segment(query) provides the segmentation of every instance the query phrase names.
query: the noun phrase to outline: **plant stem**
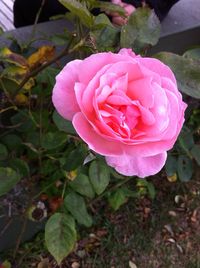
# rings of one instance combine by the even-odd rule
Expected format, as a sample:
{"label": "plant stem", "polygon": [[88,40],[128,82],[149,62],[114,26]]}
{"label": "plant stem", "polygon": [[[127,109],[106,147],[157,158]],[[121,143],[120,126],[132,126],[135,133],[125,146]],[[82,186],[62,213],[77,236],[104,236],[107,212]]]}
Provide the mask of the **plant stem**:
{"label": "plant stem", "polygon": [[61,195],[62,199],[64,199],[64,197],[66,189],[67,184],[67,180],[65,180],[63,189],[62,193],[62,197]]}
{"label": "plant stem", "polygon": [[31,38],[30,42],[32,42],[33,38],[34,38],[37,26],[38,21],[43,8],[45,4],[46,0],[42,0],[41,6],[40,7],[36,15],[35,21],[34,22],[33,29],[31,34]]}
{"label": "plant stem", "polygon": [[15,106],[10,106],[4,109],[0,110],[0,114],[12,109],[15,110],[17,110],[17,107]]}

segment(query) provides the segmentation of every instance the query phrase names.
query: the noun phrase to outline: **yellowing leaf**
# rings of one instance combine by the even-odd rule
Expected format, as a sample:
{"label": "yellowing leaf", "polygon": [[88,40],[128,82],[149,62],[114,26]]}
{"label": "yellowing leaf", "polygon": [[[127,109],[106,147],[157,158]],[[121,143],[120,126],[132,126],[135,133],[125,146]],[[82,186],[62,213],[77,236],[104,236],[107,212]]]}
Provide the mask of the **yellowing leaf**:
{"label": "yellowing leaf", "polygon": [[6,47],[4,47],[0,49],[0,61],[5,61],[13,64],[17,66],[20,66],[22,68],[26,68],[28,67],[28,63],[26,59],[22,56],[19,54],[13,52],[9,49]]}
{"label": "yellowing leaf", "polygon": [[[3,77],[13,81],[17,84],[19,85],[23,80],[29,72],[28,65],[27,68],[23,68],[19,66],[13,66],[13,65],[5,68],[1,75],[1,77]],[[30,90],[35,84],[33,77],[32,79],[31,77],[23,87],[23,89],[28,90]]]}
{"label": "yellowing leaf", "polygon": [[28,97],[24,94],[22,93],[20,93],[16,95],[15,100],[18,105],[28,105],[29,101],[28,102]]}
{"label": "yellowing leaf", "polygon": [[30,78],[25,84],[23,87],[23,89],[28,90],[30,90],[35,84],[35,80],[32,78]]}
{"label": "yellowing leaf", "polygon": [[30,56],[29,55],[28,62],[29,65],[32,69],[38,66],[43,64],[43,63],[47,62],[53,58],[55,54],[55,47],[53,46],[42,46],[34,53]]}
{"label": "yellowing leaf", "polygon": [[12,53],[10,49],[6,47],[4,47],[0,49],[0,56],[7,56],[11,54]]}
{"label": "yellowing leaf", "polygon": [[67,178],[71,181],[73,181],[77,176],[77,170],[71,170],[73,171],[67,172]]}
{"label": "yellowing leaf", "polygon": [[171,176],[167,176],[168,181],[171,182],[176,182],[177,180],[177,174],[175,173]]}
{"label": "yellowing leaf", "polygon": [[11,263],[6,260],[7,261],[4,261],[2,265],[3,267],[4,268],[11,268]]}

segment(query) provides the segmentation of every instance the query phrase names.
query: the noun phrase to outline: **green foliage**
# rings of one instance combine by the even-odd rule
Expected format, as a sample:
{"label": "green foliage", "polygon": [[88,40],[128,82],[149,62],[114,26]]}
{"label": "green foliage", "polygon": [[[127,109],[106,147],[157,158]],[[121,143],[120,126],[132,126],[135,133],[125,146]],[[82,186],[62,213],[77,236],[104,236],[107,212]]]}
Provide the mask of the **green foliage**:
{"label": "green foliage", "polygon": [[151,199],[154,199],[156,194],[156,191],[154,185],[152,184],[153,183],[144,179],[140,179],[138,180],[137,181],[138,193],[142,196],[148,194]]}
{"label": "green foliage", "polygon": [[181,155],[178,158],[178,167],[177,167],[179,179],[184,182],[186,182],[190,180],[192,176],[193,172],[193,168],[192,161],[189,157]]}
{"label": "green foliage", "polygon": [[174,175],[175,173],[176,175],[177,169],[177,161],[176,157],[173,156],[169,154],[165,165],[165,169],[168,177],[170,177]]}
{"label": "green foliage", "polygon": [[144,52],[151,44],[151,46],[155,45],[158,41],[160,34],[160,24],[159,20],[155,14],[151,9],[147,8],[139,8],[134,12],[132,14],[128,19],[128,23],[123,26],[122,25],[121,35],[121,39],[120,41],[121,47],[132,48],[136,53],[140,53]]}
{"label": "green foliage", "polygon": [[14,170],[8,167],[0,167],[0,196],[1,196],[5,194],[9,191],[19,182],[21,178],[19,174]]}
{"label": "green foliage", "polygon": [[90,34],[92,40],[95,44],[96,49],[98,49],[98,51],[108,51],[113,50],[114,46],[118,46],[120,35],[120,30],[116,27],[114,27],[107,16],[104,14],[99,14],[95,19],[93,28]]}
{"label": "green foliage", "polygon": [[62,117],[55,111],[54,110],[53,116],[53,120],[55,124],[60,131],[63,131],[69,134],[74,134],[76,133],[74,128],[71,122],[67,120],[63,119],[63,117]]}
{"label": "green foliage", "polygon": [[30,170],[28,164],[24,161],[18,158],[17,158],[10,160],[10,167],[17,171],[21,176],[22,177],[28,177],[30,174]]}
{"label": "green foliage", "polygon": [[77,194],[73,192],[71,192],[65,197],[64,202],[64,204],[65,208],[69,211],[78,222],[79,223],[85,225],[86,227],[90,227],[92,224],[92,219],[90,215],[89,215],[87,211],[85,202],[84,198]]}
{"label": "green foliage", "polygon": [[200,145],[197,144],[193,146],[191,150],[191,154],[194,158],[200,167]]}
{"label": "green foliage", "polygon": [[69,182],[70,187],[75,191],[80,194],[89,198],[94,198],[95,194],[89,179],[89,177],[83,174],[79,174],[73,181]]}
{"label": "green foliage", "polygon": [[199,99],[200,97],[200,67],[199,62],[191,58],[186,58],[182,56],[177,55],[170,52],[162,52],[155,55],[154,56],[159,59],[170,67],[175,74],[178,82],[179,90],[184,93],[191,97]]}
{"label": "green foliage", "polygon": [[189,154],[190,149],[194,146],[194,140],[193,135],[190,129],[185,126],[182,129],[181,134],[179,136],[178,140],[181,147],[189,156]]}
{"label": "green foliage", "polygon": [[87,151],[85,147],[81,145],[79,145],[76,149],[72,150],[68,155],[66,155],[64,162],[62,166],[64,170],[69,171],[75,170],[76,169],[80,166],[83,165],[84,160],[87,154]]}
{"label": "green foliage", "polygon": [[183,57],[190,59],[192,59],[196,61],[197,59],[199,62],[200,58],[200,47],[197,47],[190,49],[186,51],[183,55]]}
{"label": "green foliage", "polygon": [[96,193],[99,195],[106,189],[109,183],[110,179],[110,171],[108,166],[102,161],[96,160],[98,161],[93,161],[90,166],[89,173],[90,181]]}
{"label": "green foliage", "polygon": [[59,0],[59,2],[63,5],[69,10],[71,11],[71,13],[75,15],[79,18],[83,25],[84,25],[90,28],[91,27],[93,23],[93,19],[92,15],[88,10],[84,4],[76,0]]}
{"label": "green foliage", "polygon": [[123,189],[124,188],[120,188],[118,189],[111,194],[108,198],[109,203],[110,205],[115,211],[119,209],[121,206],[122,205],[128,200],[125,192]]}
{"label": "green foliage", "polygon": [[[120,6],[109,2],[99,1],[98,2],[96,1],[93,5],[93,7],[98,8],[102,9],[100,10],[105,10],[107,12],[113,13],[115,12],[123,16],[125,16],[125,12],[123,8]],[[102,15],[104,14],[99,14]]]}
{"label": "green foliage", "polygon": [[6,146],[2,144],[0,144],[0,160],[5,160],[7,158],[8,154],[8,152]]}
{"label": "green foliage", "polygon": [[74,219],[69,215],[61,213],[56,213],[50,217],[45,227],[45,239],[47,247],[49,251],[54,257],[56,260],[59,265],[63,259],[72,251],[75,245],[77,234],[76,235],[75,223]]}
{"label": "green foliage", "polygon": [[66,143],[67,139],[67,137],[65,133],[59,132],[49,132],[43,136],[41,141],[41,145],[44,149],[49,150],[55,149],[61,146]]}
{"label": "green foliage", "polygon": [[2,141],[10,151],[16,150],[14,151],[16,152],[18,148],[20,148],[22,143],[22,139],[20,138],[21,137],[15,134],[7,134],[7,135],[2,137],[1,139]]}

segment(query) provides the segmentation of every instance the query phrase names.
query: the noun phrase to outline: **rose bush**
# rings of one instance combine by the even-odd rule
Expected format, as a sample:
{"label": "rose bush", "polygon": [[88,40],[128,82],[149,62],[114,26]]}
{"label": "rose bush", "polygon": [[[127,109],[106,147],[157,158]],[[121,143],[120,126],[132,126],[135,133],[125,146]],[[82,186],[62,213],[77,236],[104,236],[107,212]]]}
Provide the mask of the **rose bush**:
{"label": "rose bush", "polygon": [[52,98],[54,106],[60,115],[66,119],[71,120],[78,134],[88,145],[90,149],[106,157],[107,163],[123,175],[144,177],[155,174],[161,170],[165,163],[167,156],[166,152],[172,148],[182,127],[184,120],[184,112],[187,105],[182,101],[182,97],[177,88],[176,79],[170,68],[158,60],[153,58],[144,58],[137,56],[129,49],[121,49],[118,54],[112,53],[111,52],[94,54],[83,60],[74,60],[67,64],[61,72],[57,76]]}

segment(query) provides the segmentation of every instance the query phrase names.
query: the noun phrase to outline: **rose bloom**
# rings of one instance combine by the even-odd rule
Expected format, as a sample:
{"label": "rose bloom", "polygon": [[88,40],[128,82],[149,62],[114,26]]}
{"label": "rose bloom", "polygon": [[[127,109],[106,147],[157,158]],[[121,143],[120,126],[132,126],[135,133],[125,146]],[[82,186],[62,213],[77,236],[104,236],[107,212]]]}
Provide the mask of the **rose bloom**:
{"label": "rose bloom", "polygon": [[182,101],[182,97],[177,88],[176,80],[170,68],[158,60],[153,58],[143,58],[134,54],[131,49],[121,49],[118,54],[112,53],[111,52],[94,54],[83,60],[74,60],[68,63],[56,78],[56,82],[53,92],[53,103],[56,109],[61,116],[66,119],[71,120],[78,134],[88,145],[90,149],[101,155],[105,156],[107,164],[113,167],[120,173],[129,176],[137,175],[141,178],[158,173],[164,165],[167,157],[167,151],[172,148],[182,127],[184,120],[184,112],[187,105]]}

